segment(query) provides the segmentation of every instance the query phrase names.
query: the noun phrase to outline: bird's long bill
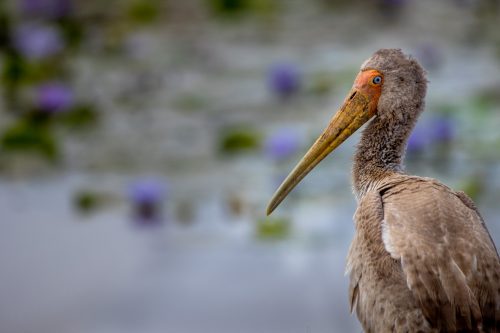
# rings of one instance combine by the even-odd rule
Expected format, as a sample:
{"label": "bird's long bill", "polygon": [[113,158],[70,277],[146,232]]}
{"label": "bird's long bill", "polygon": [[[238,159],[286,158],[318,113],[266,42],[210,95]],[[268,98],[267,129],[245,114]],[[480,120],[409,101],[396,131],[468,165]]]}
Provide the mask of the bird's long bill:
{"label": "bird's long bill", "polygon": [[273,196],[267,208],[267,215],[271,214],[274,210],[298,183],[321,161],[374,115],[371,99],[367,95],[355,88],[353,88],[344,102],[342,106],[333,117],[328,126],[296,166],[279,187]]}

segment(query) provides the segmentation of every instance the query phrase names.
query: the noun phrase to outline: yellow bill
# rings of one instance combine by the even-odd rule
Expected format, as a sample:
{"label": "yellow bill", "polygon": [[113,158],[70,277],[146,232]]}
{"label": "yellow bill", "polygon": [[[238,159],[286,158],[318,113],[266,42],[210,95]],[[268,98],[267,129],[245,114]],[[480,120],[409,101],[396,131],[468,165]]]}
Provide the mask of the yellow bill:
{"label": "yellow bill", "polygon": [[382,74],[374,70],[367,70],[359,73],[352,89],[341,107],[333,117],[327,127],[296,166],[290,173],[277,190],[270,201],[267,208],[267,215],[271,214],[290,192],[314,167],[358,129],[371,118],[375,115],[379,96],[381,92]]}

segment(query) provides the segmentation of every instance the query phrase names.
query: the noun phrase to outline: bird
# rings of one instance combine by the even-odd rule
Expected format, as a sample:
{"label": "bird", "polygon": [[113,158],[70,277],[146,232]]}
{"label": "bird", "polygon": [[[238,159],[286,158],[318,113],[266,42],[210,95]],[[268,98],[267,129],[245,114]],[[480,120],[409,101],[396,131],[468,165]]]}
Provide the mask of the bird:
{"label": "bird", "polygon": [[275,192],[267,208],[267,215],[271,214],[294,187],[317,165],[354,132],[366,123],[355,153],[352,170],[353,191],[357,200],[357,207],[354,218],[355,233],[347,256],[346,273],[349,277],[349,300],[351,312],[355,311],[365,332],[500,332],[500,261],[498,252],[477,206],[464,192],[454,190],[435,179],[411,175],[405,171],[403,162],[408,139],[424,107],[428,81],[425,71],[415,58],[399,49],[379,49],[363,63],[351,89],[342,105],[334,115],[326,128]]}

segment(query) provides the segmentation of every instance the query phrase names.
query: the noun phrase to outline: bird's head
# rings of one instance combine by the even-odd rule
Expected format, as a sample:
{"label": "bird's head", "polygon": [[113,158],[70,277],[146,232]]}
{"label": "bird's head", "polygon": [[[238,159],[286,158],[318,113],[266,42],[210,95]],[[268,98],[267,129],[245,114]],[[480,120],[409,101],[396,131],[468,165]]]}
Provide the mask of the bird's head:
{"label": "bird's head", "polygon": [[380,49],[364,62],[355,80],[352,88],[345,99],[343,104],[333,117],[327,127],[315,142],[306,154],[283,182],[274,195],[269,204],[267,210],[268,215],[274,210],[289,193],[315,166],[359,128],[373,117],[379,117],[388,121],[407,122],[414,122],[422,109],[421,102],[425,94],[427,81],[425,77],[425,72],[417,61],[407,56],[400,49]]}
{"label": "bird's head", "polygon": [[[394,119],[401,118],[408,120],[407,118],[416,118],[414,112],[418,112],[422,109],[422,105],[416,105],[424,99],[427,85],[426,73],[419,63],[414,59],[406,55],[399,49],[380,49],[364,62],[354,84],[353,89],[358,89],[366,94],[371,76],[363,80],[363,76],[369,74],[381,76],[382,80],[375,113],[378,117]],[[361,81],[356,87],[357,80]]]}

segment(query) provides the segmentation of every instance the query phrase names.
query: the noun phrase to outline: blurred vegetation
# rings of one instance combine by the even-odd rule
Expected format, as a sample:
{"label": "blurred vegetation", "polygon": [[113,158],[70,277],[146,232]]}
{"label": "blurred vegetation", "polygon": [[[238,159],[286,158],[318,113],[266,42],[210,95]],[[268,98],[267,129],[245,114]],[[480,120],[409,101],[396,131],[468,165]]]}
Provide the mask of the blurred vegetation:
{"label": "blurred vegetation", "polygon": [[53,133],[48,126],[43,125],[27,120],[21,119],[16,123],[14,124],[6,130],[1,137],[0,144],[3,152],[19,152],[36,153],[54,162],[59,156],[59,150],[58,145]]}
{"label": "blurred vegetation", "polygon": [[155,19],[157,19],[159,11],[159,2],[152,0],[135,0],[130,3],[128,10],[128,15],[130,19],[134,22],[142,24],[146,24],[154,22]]}
{"label": "blurred vegetation", "polygon": [[[15,2],[18,16],[11,15],[2,5],[0,9],[0,22],[1,28],[0,44],[3,57],[1,80],[5,88],[3,92],[6,111],[11,114],[10,124],[4,127],[0,143],[4,154],[11,152],[29,154],[34,153],[51,161],[58,159],[61,153],[62,138],[57,138],[54,132],[56,124],[72,128],[95,125],[98,119],[97,107],[87,102],[74,101],[71,67],[73,53],[77,51],[83,41],[85,22],[75,11],[75,4],[69,0],[48,0],[43,2],[23,1]],[[19,21],[10,19],[15,16]]]}
{"label": "blurred vegetation", "polygon": [[[357,37],[371,34],[375,22],[382,35],[394,27],[406,27],[401,20],[416,3],[408,0],[379,0],[371,2],[336,0],[315,0],[307,3],[265,0],[197,0],[185,2],[150,0],[112,0],[108,2],[63,0],[24,1],[19,0],[0,3],[1,90],[4,108],[0,130],[0,158],[3,166],[10,156],[27,155],[53,162],[65,162],[69,145],[76,142],[81,145],[99,131],[103,139],[130,138],[130,142],[106,143],[113,153],[96,153],[94,160],[83,165],[105,165],[110,168],[151,168],[154,163],[173,165],[200,164],[202,157],[216,162],[223,156],[239,156],[255,153],[264,165],[281,168],[317,137],[307,122],[321,118],[316,112],[325,101],[349,89],[359,67],[344,59],[354,55],[367,40]],[[474,91],[458,102],[429,101],[427,111],[410,139],[407,153],[409,166],[453,176],[458,155],[474,164],[494,164],[499,162],[500,136],[499,131],[500,88],[497,83]],[[471,21],[463,24],[470,35],[463,34],[448,42],[458,49],[467,51],[481,43],[495,47],[500,45],[497,24],[499,5],[492,1],[456,1],[445,4]],[[430,76],[449,73],[449,47],[430,37],[423,36],[402,43],[428,70]],[[231,202],[230,211],[236,216],[247,210],[248,202]],[[344,18],[352,18],[357,31],[343,30]],[[87,147],[77,154],[79,158],[93,155],[92,149],[99,151],[101,147]],[[81,194],[82,207],[94,205],[92,197]],[[182,220],[192,220],[188,213],[181,213]],[[463,184],[469,183],[461,170]],[[102,154],[108,157],[114,161],[103,161]],[[141,141],[140,147],[127,145]],[[297,134],[305,132],[307,139]]]}
{"label": "blurred vegetation", "polygon": [[254,151],[261,147],[261,140],[260,135],[256,132],[250,129],[232,129],[230,130],[224,131],[219,141],[220,151],[227,154],[232,154],[244,152]]}
{"label": "blurred vegetation", "polygon": [[212,12],[218,15],[228,18],[240,17],[245,14],[254,14],[266,16],[272,15],[276,13],[279,8],[280,2],[271,0],[206,0]]}
{"label": "blurred vegetation", "polygon": [[73,201],[73,205],[76,210],[82,213],[86,214],[92,212],[98,208],[100,204],[100,194],[93,191],[87,190],[80,190],[74,194]]}
{"label": "blurred vegetation", "polygon": [[68,111],[64,113],[59,116],[59,122],[71,129],[84,128],[98,124],[99,115],[94,106],[90,104],[80,104],[82,105],[77,105]]}
{"label": "blurred vegetation", "polygon": [[207,99],[203,96],[193,93],[188,93],[184,94],[181,94],[173,100],[173,105],[174,107],[184,111],[198,111],[205,108],[207,105]]}
{"label": "blurred vegetation", "polygon": [[256,234],[257,238],[265,240],[276,240],[285,239],[291,236],[291,227],[289,219],[284,218],[266,217],[268,218],[259,219],[257,222]]}

